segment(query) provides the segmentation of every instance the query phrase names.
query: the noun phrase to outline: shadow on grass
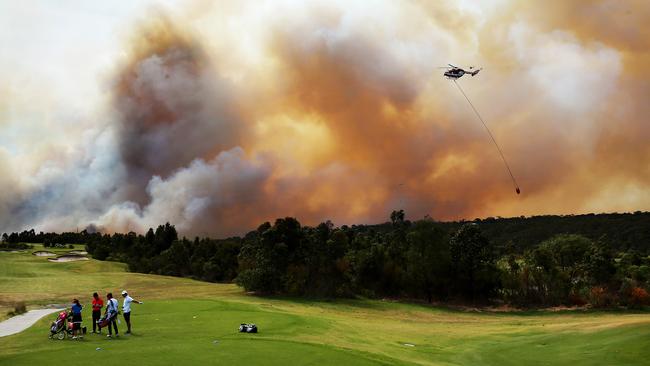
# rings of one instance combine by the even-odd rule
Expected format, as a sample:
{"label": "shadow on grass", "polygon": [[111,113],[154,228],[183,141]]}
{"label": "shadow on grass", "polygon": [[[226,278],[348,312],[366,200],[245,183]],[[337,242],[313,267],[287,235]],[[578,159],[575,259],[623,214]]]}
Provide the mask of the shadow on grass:
{"label": "shadow on grass", "polygon": [[336,298],[302,297],[282,295],[254,294],[248,294],[249,297],[272,301],[283,301],[307,306],[322,307],[335,307],[340,310],[342,305],[350,308],[350,310],[358,309],[384,311],[395,310],[399,309],[441,313],[475,315],[498,316],[513,316],[530,317],[534,316],[581,315],[587,316],[612,314],[629,315],[637,315],[650,314],[650,307],[631,309],[621,307],[615,308],[565,308],[561,309],[555,308],[514,308],[510,310],[503,310],[487,307],[475,307],[464,305],[440,303],[431,304],[411,299],[376,299],[360,297],[352,298]]}

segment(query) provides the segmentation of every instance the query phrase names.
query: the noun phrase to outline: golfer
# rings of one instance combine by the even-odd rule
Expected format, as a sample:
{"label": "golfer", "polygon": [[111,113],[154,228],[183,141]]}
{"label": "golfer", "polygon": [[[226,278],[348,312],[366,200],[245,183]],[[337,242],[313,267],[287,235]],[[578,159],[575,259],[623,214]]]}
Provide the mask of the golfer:
{"label": "golfer", "polygon": [[143,304],[143,303],[137,300],[135,300],[131,297],[128,294],[126,290],[123,290],[121,294],[124,299],[123,302],[122,313],[127,325],[127,329],[126,334],[130,334],[131,332],[131,324],[130,320],[131,310],[131,303],[134,302],[138,304]]}
{"label": "golfer", "polygon": [[107,335],[108,339],[112,337],[112,333],[111,324],[114,328],[116,337],[119,337],[117,325],[117,321],[118,307],[119,305],[117,299],[113,298],[112,293],[109,292],[107,295],[107,304],[106,309],[107,319],[109,319],[108,330],[109,334]]}
{"label": "golfer", "polygon": [[99,294],[95,292],[94,294],[93,292],[92,309],[93,329],[93,333],[97,333],[95,328],[99,328],[99,334],[100,332],[101,334],[101,328],[98,327],[97,321],[98,322],[101,316],[101,311],[104,304],[103,300],[97,295]]}
{"label": "golfer", "polygon": [[72,335],[73,335],[72,339],[77,339],[77,337],[81,328],[82,316],[82,311],[83,307],[79,303],[78,299],[73,299],[73,305],[71,306],[72,316]]}

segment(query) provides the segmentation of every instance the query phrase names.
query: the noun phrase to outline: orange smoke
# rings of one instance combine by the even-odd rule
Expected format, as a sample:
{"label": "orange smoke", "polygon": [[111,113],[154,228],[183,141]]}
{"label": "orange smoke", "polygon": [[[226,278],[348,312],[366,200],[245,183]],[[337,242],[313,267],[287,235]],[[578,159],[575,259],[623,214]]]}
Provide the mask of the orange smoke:
{"label": "orange smoke", "polygon": [[[118,75],[114,90],[122,157],[133,178],[125,183],[134,187],[128,199],[140,203],[140,210],[127,210],[135,225],[144,227],[168,220],[187,233],[239,234],[266,220],[291,215],[311,225],[328,218],[339,224],[383,221],[392,209],[405,209],[410,218],[458,219],[486,216],[648,209],[649,200],[633,201],[650,190],[650,129],[644,120],[650,110],[641,96],[649,94],[649,73],[638,64],[647,58],[648,32],[633,33],[619,18],[628,16],[633,25],[640,21],[639,15],[619,11],[613,16],[603,10],[608,2],[545,7],[519,2],[482,20],[453,6],[412,2],[391,14],[385,24],[374,18],[349,24],[350,14],[328,4],[306,11],[299,22],[282,18],[267,25],[259,50],[263,61],[240,63],[223,46],[212,49],[199,37],[163,15],[140,28],[132,42],[129,58]],[[460,80],[492,129],[522,186],[523,196],[515,196],[496,150],[458,91],[435,69],[463,54],[487,67],[479,76]],[[97,222],[118,231],[125,213],[121,207]],[[618,202],[614,186],[627,187],[630,194]],[[645,6],[642,2],[628,4],[632,9]],[[393,32],[381,27],[396,26]]]}

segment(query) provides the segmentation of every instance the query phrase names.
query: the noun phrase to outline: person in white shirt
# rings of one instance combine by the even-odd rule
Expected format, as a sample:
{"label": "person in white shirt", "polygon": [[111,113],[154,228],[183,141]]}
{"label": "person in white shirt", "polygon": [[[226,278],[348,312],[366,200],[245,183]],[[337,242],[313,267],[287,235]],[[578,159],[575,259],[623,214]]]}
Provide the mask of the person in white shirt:
{"label": "person in white shirt", "polygon": [[106,313],[109,320],[108,329],[109,334],[107,335],[108,339],[112,337],[112,331],[111,324],[115,331],[115,337],[119,337],[117,325],[118,303],[117,299],[113,298],[112,293],[109,292],[107,295],[107,300]]}
{"label": "person in white shirt", "polygon": [[134,302],[138,304],[143,304],[141,301],[135,300],[131,297],[128,294],[126,290],[122,290],[122,297],[124,298],[123,303],[122,311],[124,319],[125,320],[127,325],[127,329],[126,334],[130,334],[131,332],[131,324],[130,320],[131,310],[131,303]]}

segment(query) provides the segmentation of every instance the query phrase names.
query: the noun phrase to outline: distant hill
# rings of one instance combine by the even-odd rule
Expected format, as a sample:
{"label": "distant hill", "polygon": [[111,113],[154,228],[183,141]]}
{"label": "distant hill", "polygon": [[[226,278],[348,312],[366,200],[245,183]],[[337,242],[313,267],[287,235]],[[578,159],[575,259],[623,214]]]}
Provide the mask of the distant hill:
{"label": "distant hill", "polygon": [[[626,251],[631,249],[650,254],[650,212],[642,212],[638,211],[633,213],[616,213],[573,215],[546,215],[540,216],[503,218],[499,217],[492,217],[481,219],[443,222],[436,222],[448,232],[454,232],[462,225],[469,222],[478,223],[484,235],[498,247],[503,248],[512,243],[513,248],[520,253],[558,234],[579,234],[596,241],[601,241],[616,250]],[[392,227],[390,223],[375,225],[367,225],[365,229],[371,229],[379,231],[390,231]],[[360,229],[364,227],[355,225],[355,228]]]}
{"label": "distant hill", "polygon": [[[474,221],[479,223],[484,234],[498,246],[504,246],[511,241],[516,249],[520,251],[530,248],[557,234],[569,233],[582,235],[596,241],[600,240],[613,248],[624,251],[632,249],[650,253],[650,212],[636,212],[632,213],[591,214],[558,216],[554,215],[512,218],[491,218]],[[451,226],[458,226],[459,222],[445,224]]]}

